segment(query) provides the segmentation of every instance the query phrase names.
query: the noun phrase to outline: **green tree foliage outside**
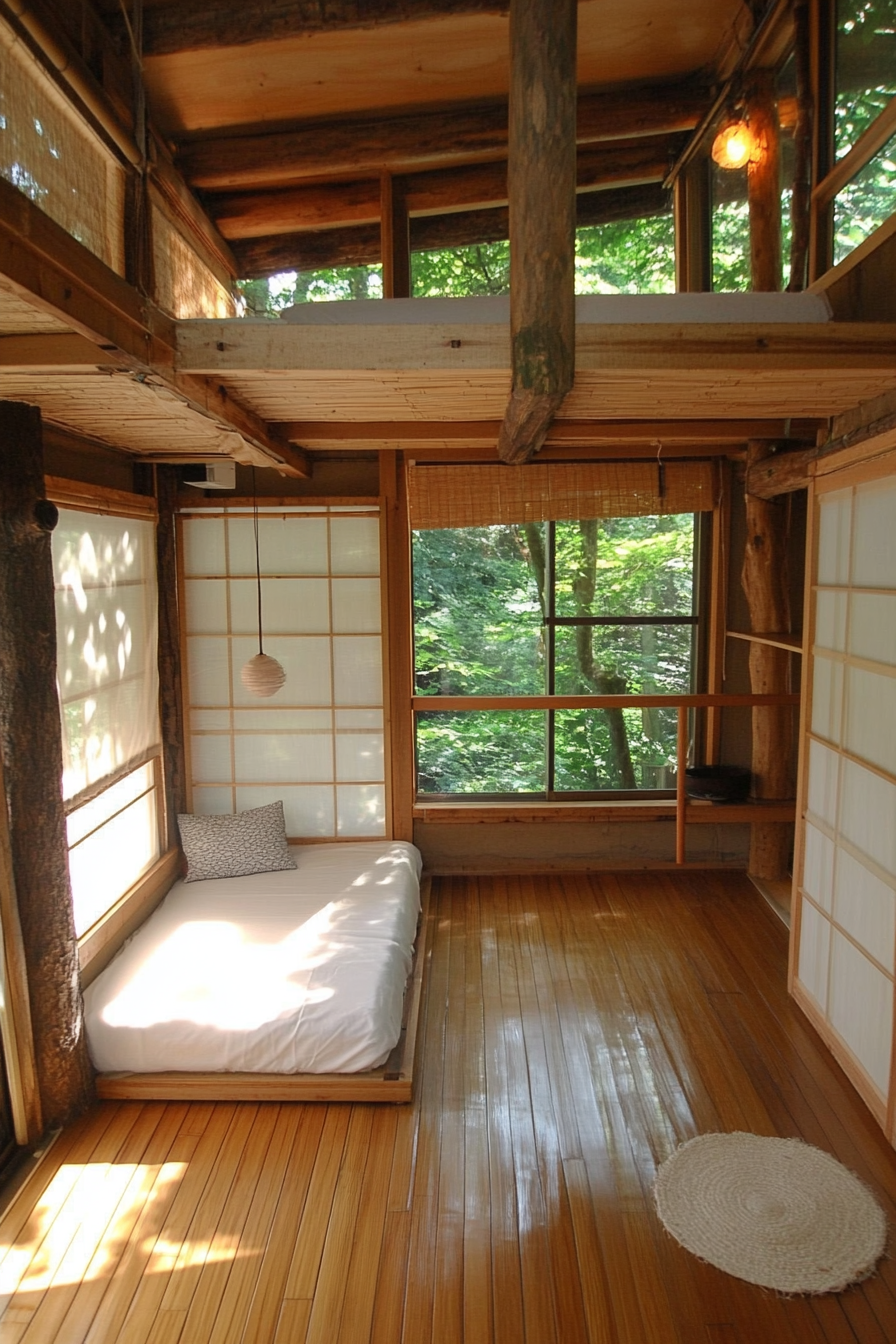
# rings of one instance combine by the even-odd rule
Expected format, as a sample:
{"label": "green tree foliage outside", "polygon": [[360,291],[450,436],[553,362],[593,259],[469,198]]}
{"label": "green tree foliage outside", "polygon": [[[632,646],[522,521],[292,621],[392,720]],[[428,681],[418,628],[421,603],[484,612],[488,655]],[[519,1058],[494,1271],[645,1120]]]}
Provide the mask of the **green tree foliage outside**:
{"label": "green tree foliage outside", "polygon": [[[693,669],[694,515],[580,521],[417,532],[413,537],[415,673],[417,694],[432,696],[578,694],[668,694],[690,690]],[[441,712],[435,710],[417,718],[418,790],[430,794],[534,794],[663,788],[675,755],[676,713],[648,709],[555,711],[552,716],[541,711]],[[681,618],[683,623],[587,624],[590,617],[640,617]],[[549,628],[551,614],[572,623]]]}
{"label": "green tree foliage outside", "polygon": [[850,149],[896,94],[896,8],[891,0],[837,0],[835,123],[835,156],[839,159]]}
{"label": "green tree foliage outside", "polygon": [[[576,293],[606,293],[673,292],[675,284],[674,227],[671,214],[637,220],[616,222],[577,230],[576,248]],[[436,251],[412,253],[412,290],[414,297],[467,297],[510,293],[510,246],[507,240]],[[303,302],[382,297],[381,267],[377,265],[283,274],[266,279],[243,281],[239,286],[247,317],[276,317],[284,308]]]}

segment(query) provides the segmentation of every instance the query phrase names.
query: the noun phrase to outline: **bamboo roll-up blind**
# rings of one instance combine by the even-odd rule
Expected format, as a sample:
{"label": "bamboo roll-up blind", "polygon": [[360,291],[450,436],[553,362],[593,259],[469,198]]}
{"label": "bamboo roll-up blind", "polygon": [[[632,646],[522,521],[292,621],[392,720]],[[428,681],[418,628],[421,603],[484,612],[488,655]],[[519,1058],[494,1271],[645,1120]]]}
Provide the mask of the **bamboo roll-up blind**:
{"label": "bamboo roll-up blind", "polygon": [[177,229],[157,207],[152,206],[155,281],[158,305],[178,319],[197,318],[227,318],[235,316],[235,305],[233,296],[203,262]]}
{"label": "bamboo roll-up blind", "polygon": [[124,205],[125,171],[90,128],[81,120],[10,28],[0,20],[0,174],[18,188],[58,224],[119,274],[124,272]]}
{"label": "bamboo roll-up blind", "polygon": [[515,466],[495,464],[408,464],[408,492],[410,527],[414,530],[469,527],[556,520],[686,513],[711,510],[715,502],[715,473],[711,459],[660,463],[656,461],[581,463],[542,462]]}

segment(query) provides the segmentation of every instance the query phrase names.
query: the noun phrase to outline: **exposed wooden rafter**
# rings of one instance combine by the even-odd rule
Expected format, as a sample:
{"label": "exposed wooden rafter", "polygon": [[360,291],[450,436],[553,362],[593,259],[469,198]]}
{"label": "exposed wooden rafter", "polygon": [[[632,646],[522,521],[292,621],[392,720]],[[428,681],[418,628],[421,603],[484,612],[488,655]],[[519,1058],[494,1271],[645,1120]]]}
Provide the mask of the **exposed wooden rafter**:
{"label": "exposed wooden rafter", "polygon": [[[264,6],[231,3],[223,5],[204,0],[179,0],[177,4],[148,6],[144,19],[144,52],[149,56],[276,40],[316,32],[364,29],[416,19],[464,14],[502,14],[507,12],[509,0],[327,0],[326,4],[313,0],[269,0]],[[124,25],[110,16],[110,25],[123,34]]]}
{"label": "exposed wooden rafter", "polygon": [[[305,186],[276,191],[230,194],[212,198],[211,205],[219,229],[228,240],[372,222],[380,218],[381,182],[373,180]],[[408,175],[391,181],[400,185],[406,210],[412,215],[440,213],[499,206],[507,204],[507,163],[501,161]],[[576,176],[578,192],[663,181],[681,141],[676,135],[578,149]]]}
{"label": "exposed wooden rafter", "polygon": [[[253,278],[291,270],[308,270],[374,264],[380,260],[380,231],[378,222],[349,227],[285,233],[243,240],[235,239],[232,244],[240,277]],[[507,239],[509,234],[508,211],[506,206],[410,218],[410,239],[412,252],[467,246]],[[583,227],[665,213],[671,210],[671,197],[658,182],[645,185],[580,193],[576,198],[576,226]]]}
{"label": "exposed wooden rafter", "polygon": [[[389,118],[323,123],[285,131],[181,142],[176,161],[190,183],[204,191],[222,191],[295,184],[308,179],[329,180],[379,176],[382,170],[397,173],[507,158],[508,149],[507,104],[501,103],[471,108],[467,106]],[[703,87],[678,84],[670,88],[654,86],[581,95],[577,106],[576,137],[578,144],[593,144],[644,136],[659,136],[693,130],[705,109],[709,96]]]}

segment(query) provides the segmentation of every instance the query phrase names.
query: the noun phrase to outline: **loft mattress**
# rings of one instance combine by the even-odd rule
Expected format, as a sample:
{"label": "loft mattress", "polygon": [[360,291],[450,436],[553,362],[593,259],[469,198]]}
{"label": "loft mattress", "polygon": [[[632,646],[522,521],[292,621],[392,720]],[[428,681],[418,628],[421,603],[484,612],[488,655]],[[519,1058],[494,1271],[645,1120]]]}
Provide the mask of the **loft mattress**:
{"label": "loft mattress", "polygon": [[420,908],[421,857],[413,844],[388,841],[294,847],[296,870],[177,884],[84,994],[87,1039],[93,1061],[99,1072],[218,1072],[335,1073],[363,1071],[381,1066],[398,1040]]}
{"label": "loft mattress", "polygon": [[[831,309],[826,295],[803,292],[779,292],[579,295],[575,300],[576,324],[630,324],[823,323],[831,320]],[[379,325],[508,325],[510,320],[510,296],[479,296],[466,298],[449,297],[305,302],[285,309],[279,314],[282,321],[305,326]]]}

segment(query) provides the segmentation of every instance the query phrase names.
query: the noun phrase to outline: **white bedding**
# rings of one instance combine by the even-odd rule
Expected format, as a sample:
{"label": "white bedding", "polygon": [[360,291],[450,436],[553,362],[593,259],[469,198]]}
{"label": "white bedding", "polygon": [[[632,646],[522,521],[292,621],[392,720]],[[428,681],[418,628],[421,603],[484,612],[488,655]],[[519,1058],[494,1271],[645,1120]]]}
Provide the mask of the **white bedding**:
{"label": "white bedding", "polygon": [[420,854],[404,841],[296,846],[297,869],[235,878],[176,884],[162,903],[84,994],[87,1036],[93,1062],[100,1072],[137,1071],[357,1072],[382,1065],[398,1039],[419,911]]}

